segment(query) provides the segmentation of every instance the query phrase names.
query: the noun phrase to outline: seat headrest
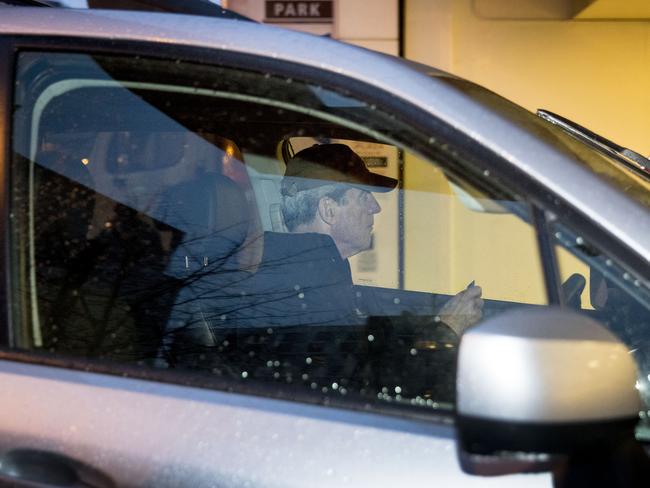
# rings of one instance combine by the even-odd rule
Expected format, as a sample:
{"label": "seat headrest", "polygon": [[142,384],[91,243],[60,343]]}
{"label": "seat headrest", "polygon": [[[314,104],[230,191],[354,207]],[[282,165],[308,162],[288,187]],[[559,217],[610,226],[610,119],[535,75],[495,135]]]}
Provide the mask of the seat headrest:
{"label": "seat headrest", "polygon": [[192,180],[171,187],[164,195],[165,215],[165,222],[181,231],[183,235],[180,243],[172,255],[168,273],[177,277],[201,270],[206,271],[217,271],[221,269],[231,269],[236,267],[235,258],[237,252],[245,241],[248,233],[250,215],[246,199],[242,190],[229,178],[216,173],[202,173]]}

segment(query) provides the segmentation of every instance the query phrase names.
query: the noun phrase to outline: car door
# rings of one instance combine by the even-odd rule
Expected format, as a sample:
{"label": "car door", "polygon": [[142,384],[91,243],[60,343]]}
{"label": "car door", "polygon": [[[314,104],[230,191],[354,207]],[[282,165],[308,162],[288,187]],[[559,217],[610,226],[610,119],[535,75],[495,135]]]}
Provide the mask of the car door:
{"label": "car door", "polygon": [[[145,43],[71,39],[60,41],[4,38],[4,124],[12,129],[5,140],[7,317],[0,373],[5,396],[0,443],[12,476],[39,482],[67,476],[95,486],[371,486],[428,482],[451,486],[521,486],[521,474],[485,479],[462,473],[456,456],[453,423],[455,336],[441,335],[438,312],[444,303],[474,280],[484,288],[486,315],[514,306],[544,306],[558,302],[551,256],[540,254],[539,242],[548,238],[522,176],[519,184],[509,183],[505,161],[477,145],[459,145],[442,125],[434,132],[419,130],[407,111],[381,105],[383,94],[340,76],[264,58]],[[385,211],[375,224],[383,232],[370,250],[376,257],[351,261],[351,273],[364,322],[334,324],[301,319],[289,325],[275,320],[311,291],[278,281],[271,295],[249,293],[246,283],[256,279],[278,202],[284,162],[278,154],[285,140],[304,136],[322,144],[345,141],[368,159],[388,153],[386,166],[374,169],[400,175],[400,188],[380,201]],[[551,486],[550,474],[525,475],[526,486]]]}

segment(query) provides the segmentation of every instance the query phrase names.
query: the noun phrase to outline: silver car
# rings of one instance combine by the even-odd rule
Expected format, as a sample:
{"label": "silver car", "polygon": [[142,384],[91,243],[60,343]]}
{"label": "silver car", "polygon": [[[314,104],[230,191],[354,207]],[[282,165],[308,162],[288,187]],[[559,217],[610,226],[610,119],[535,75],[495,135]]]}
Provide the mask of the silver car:
{"label": "silver car", "polygon": [[[403,486],[487,487],[648,486],[646,443],[650,440],[650,196],[646,160],[546,111],[537,116],[474,84],[427,67],[322,38],[243,21],[170,14],[0,7],[0,138],[3,226],[0,383],[0,481],[12,486],[226,486],[230,487]],[[354,194],[365,199],[366,224],[346,230],[368,241],[348,254],[334,239],[287,221],[307,189],[329,189],[316,197],[316,210],[327,224]],[[395,182],[395,189],[350,184],[353,171],[289,181],[285,167],[313,146],[346,146],[362,160],[364,176]],[[463,297],[471,297],[474,309],[455,307]]]}

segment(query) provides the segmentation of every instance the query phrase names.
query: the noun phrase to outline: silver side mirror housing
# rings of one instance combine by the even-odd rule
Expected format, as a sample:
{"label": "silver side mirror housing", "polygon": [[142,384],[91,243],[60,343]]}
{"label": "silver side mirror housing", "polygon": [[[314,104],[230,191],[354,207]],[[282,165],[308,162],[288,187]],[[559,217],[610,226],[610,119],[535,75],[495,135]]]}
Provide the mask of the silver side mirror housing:
{"label": "silver side mirror housing", "polygon": [[467,453],[486,455],[501,452],[568,454],[592,443],[605,442],[623,436],[632,436],[642,406],[636,386],[637,374],[635,362],[625,345],[603,326],[584,315],[556,309],[541,308],[515,310],[488,320],[466,331],[459,346],[457,382],[457,428],[461,449]]}

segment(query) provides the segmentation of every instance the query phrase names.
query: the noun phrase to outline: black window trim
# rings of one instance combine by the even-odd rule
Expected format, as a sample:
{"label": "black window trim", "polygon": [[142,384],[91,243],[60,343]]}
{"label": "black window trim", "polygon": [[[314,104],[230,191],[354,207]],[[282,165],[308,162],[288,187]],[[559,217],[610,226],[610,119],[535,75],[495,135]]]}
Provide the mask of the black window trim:
{"label": "black window trim", "polygon": [[11,159],[12,110],[11,112],[13,93],[13,64],[12,45],[0,36],[0,156],[2,160],[0,164],[0,319],[2,323],[0,327],[0,344],[11,344],[12,334],[10,305],[8,301],[8,293],[11,289],[10,256],[10,236],[8,230],[8,223],[10,218],[9,191],[10,186],[9,177],[9,166]]}

